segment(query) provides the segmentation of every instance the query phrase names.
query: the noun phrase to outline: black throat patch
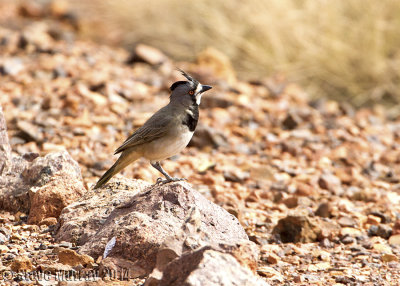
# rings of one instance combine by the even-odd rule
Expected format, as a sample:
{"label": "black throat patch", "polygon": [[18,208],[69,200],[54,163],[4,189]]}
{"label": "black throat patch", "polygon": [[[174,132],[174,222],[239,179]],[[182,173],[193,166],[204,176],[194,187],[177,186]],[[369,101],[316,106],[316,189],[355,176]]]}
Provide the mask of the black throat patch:
{"label": "black throat patch", "polygon": [[189,131],[194,132],[194,131],[196,128],[198,122],[199,116],[199,108],[197,104],[195,102],[193,105],[189,107],[186,111],[186,114],[183,120],[182,119],[182,124],[187,126],[189,130]]}

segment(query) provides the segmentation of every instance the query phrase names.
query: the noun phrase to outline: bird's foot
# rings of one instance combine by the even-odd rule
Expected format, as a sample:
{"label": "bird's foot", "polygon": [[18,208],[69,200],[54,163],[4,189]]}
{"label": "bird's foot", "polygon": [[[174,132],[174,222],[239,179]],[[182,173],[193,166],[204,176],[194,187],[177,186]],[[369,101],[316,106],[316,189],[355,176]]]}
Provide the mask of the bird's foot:
{"label": "bird's foot", "polygon": [[165,179],[163,179],[159,177],[156,182],[156,185],[162,185],[172,182],[184,181],[188,179],[185,178],[178,178],[172,177]]}

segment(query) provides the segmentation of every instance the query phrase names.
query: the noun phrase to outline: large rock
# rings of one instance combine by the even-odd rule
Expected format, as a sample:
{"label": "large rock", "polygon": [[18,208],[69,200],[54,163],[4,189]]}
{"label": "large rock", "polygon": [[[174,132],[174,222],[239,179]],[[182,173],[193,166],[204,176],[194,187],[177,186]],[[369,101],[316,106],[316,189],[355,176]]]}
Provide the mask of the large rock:
{"label": "large rock", "polygon": [[[114,242],[107,246],[106,257],[101,263],[115,269],[130,262],[130,275],[133,271],[139,276],[150,273],[156,265],[157,255],[164,245],[177,244],[171,248],[172,258],[166,258],[167,262],[176,257],[180,256],[184,251],[202,246],[208,243],[233,245],[249,238],[235,217],[220,207],[209,201],[185,183],[176,183],[160,186],[151,186],[141,181],[137,181],[133,184],[127,180],[120,183],[112,183],[99,190],[91,191],[78,201],[65,208],[60,217],[60,228],[56,236],[57,240],[74,242],[81,246],[79,253],[90,255],[96,259],[102,256],[108,242]],[[229,252],[239,254],[239,247],[233,248]],[[194,228],[187,232],[186,228]],[[253,264],[248,262],[250,269]]]}
{"label": "large rock", "polygon": [[43,186],[39,187],[34,187],[30,189],[30,203],[31,205],[28,219],[28,223],[35,224],[41,223],[45,218],[58,218],[63,208],[76,200],[84,193],[85,189],[81,180],[79,180],[72,178],[69,180],[64,177],[55,175],[57,176],[52,177],[51,181]]}
{"label": "large rock", "polygon": [[82,177],[78,163],[65,151],[61,152],[51,153],[43,157],[38,157],[38,154],[32,153],[25,154],[21,157],[12,158],[10,165],[7,170],[0,177],[0,209],[16,212],[18,211],[30,213],[30,223],[37,223],[41,220],[48,217],[58,217],[62,209],[85,192],[85,189],[82,182]]}
{"label": "large rock", "polygon": [[201,225],[201,213],[197,208],[192,207],[187,218],[182,226],[180,231],[178,231],[166,238],[158,250],[155,267],[146,281],[146,285],[158,285],[164,274],[169,276],[169,265],[177,259],[180,259],[185,253],[194,252],[204,247],[208,247],[216,251],[232,255],[242,266],[249,269],[255,273],[257,268],[257,262],[259,254],[259,250],[255,243],[245,239],[238,240],[234,243],[223,243],[215,241],[202,230]]}
{"label": "large rock", "polygon": [[5,120],[0,106],[0,209],[15,212],[19,211],[29,213],[29,223],[38,223],[42,220],[51,217],[58,217],[62,209],[82,195],[85,191],[79,166],[67,152],[52,153],[42,157],[35,153],[27,153],[20,157],[11,158],[11,151],[7,136]]}
{"label": "large rock", "polygon": [[248,285],[268,285],[266,282],[255,276],[247,269],[243,267],[235,260],[233,256],[210,249],[210,247],[205,247],[196,251],[185,253],[179,259],[175,260],[168,265],[160,282],[158,283],[149,283],[146,285],[158,285],[162,286],[173,285],[211,285],[219,286]]}

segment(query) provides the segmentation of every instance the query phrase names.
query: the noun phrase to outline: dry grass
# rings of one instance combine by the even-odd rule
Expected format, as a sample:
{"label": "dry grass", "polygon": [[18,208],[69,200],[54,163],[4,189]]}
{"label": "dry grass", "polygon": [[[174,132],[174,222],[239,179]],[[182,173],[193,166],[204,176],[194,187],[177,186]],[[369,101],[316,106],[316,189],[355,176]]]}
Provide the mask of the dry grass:
{"label": "dry grass", "polygon": [[245,78],[258,78],[278,73],[286,74],[289,79],[300,83],[316,96],[327,96],[344,100],[349,100],[358,106],[383,99],[387,103],[400,102],[400,0],[349,0],[343,1],[321,0],[259,0],[237,1],[208,0],[202,1],[109,0],[89,3],[96,3],[96,14],[101,16],[108,30],[102,30],[100,36],[108,34],[128,47],[140,41],[158,47],[177,59],[193,59],[196,53],[208,46],[213,46],[227,54],[232,60],[240,75]]}

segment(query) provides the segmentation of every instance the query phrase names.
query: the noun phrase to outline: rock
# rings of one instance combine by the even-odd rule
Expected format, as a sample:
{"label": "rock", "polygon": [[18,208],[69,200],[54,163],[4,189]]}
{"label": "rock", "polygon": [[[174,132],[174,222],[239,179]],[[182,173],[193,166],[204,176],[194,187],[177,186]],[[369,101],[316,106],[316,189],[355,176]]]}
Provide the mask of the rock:
{"label": "rock", "polygon": [[368,224],[375,225],[379,225],[381,222],[381,218],[377,216],[372,215],[368,215],[366,223]]}
{"label": "rock", "polygon": [[381,219],[381,223],[390,223],[391,221],[391,219],[389,215],[377,210],[373,210],[375,211],[372,211],[368,214],[376,217],[379,217]]}
{"label": "rock", "polygon": [[[89,192],[81,199],[65,208],[60,217],[60,226],[55,239],[74,242],[81,246],[79,252],[94,257],[98,257],[102,255],[106,245],[112,238],[116,236],[116,243],[109,253],[106,259],[124,259],[133,262],[132,268],[136,268],[138,276],[150,273],[156,264],[157,254],[168,237],[177,236],[177,246],[173,248],[173,252],[177,252],[176,256],[179,256],[180,236],[185,238],[186,248],[191,249],[197,247],[199,243],[210,241],[216,244],[234,244],[248,239],[246,234],[236,218],[220,207],[207,200],[196,191],[184,183],[177,183],[160,186],[150,186],[142,181],[136,181],[122,180],[123,183],[111,183],[98,190]],[[182,232],[182,226],[193,210],[198,209],[196,233],[201,239],[188,239],[183,236],[178,235]]]}
{"label": "rock", "polygon": [[51,273],[52,274],[61,273],[65,273],[73,270],[72,266],[64,264],[58,262],[54,262],[50,264],[45,263],[40,264],[40,266],[43,272]]}
{"label": "rock", "polygon": [[0,65],[0,74],[4,75],[8,75],[15,76],[23,70],[24,70],[24,65],[20,58],[10,58],[6,60]]}
{"label": "rock", "polygon": [[128,64],[132,64],[138,62],[143,62],[147,63],[151,65],[159,65],[167,61],[168,59],[165,54],[164,54],[159,50],[153,47],[146,45],[142,44],[138,44],[130,58],[127,61]]}
{"label": "rock", "polygon": [[267,262],[271,264],[276,264],[281,260],[280,257],[273,253],[270,253],[267,257]]}
{"label": "rock", "polygon": [[231,62],[229,58],[225,54],[218,50],[212,47],[208,47],[197,55],[197,62],[201,69],[208,69],[212,71],[213,75],[224,80],[229,83],[234,83],[236,80],[236,76]]}
{"label": "rock", "polygon": [[344,244],[351,244],[355,242],[355,239],[353,237],[346,235],[348,236],[345,236],[341,238],[341,242]]}
{"label": "rock", "polygon": [[126,279],[133,279],[140,276],[144,276],[147,274],[145,270],[138,266],[136,262],[127,259],[112,257],[108,257],[101,261],[99,268],[100,276],[104,277],[112,273],[118,273],[121,275],[129,275],[122,278]]}
{"label": "rock", "polygon": [[394,225],[393,228],[393,234],[400,234],[400,220],[397,220]]}
{"label": "rock", "polygon": [[399,260],[397,256],[393,254],[387,253],[386,253],[382,255],[381,258],[383,262],[390,262],[394,261],[397,262]]}
{"label": "rock", "polygon": [[30,202],[31,206],[28,221],[29,224],[35,224],[42,223],[43,220],[47,218],[57,218],[65,207],[79,198],[86,190],[82,181],[77,179],[64,177],[54,176],[50,182],[41,187],[34,187],[30,189]]}
{"label": "rock", "polygon": [[2,233],[0,233],[0,244],[3,244],[7,242],[9,238],[9,236],[7,236]]}
{"label": "rock", "polygon": [[30,184],[24,180],[22,174],[29,165],[30,163],[26,160],[20,157],[13,157],[6,171],[0,177],[0,209],[9,211],[14,212],[20,211],[27,212],[29,211],[29,198],[28,191],[30,187]]}
{"label": "rock", "polygon": [[[31,162],[31,156],[16,157],[12,160],[11,165],[7,173],[0,176],[0,208],[6,210],[15,212],[20,211],[28,213],[30,210],[30,204],[34,202],[34,208],[30,217],[30,221],[37,223],[44,218],[57,216],[63,207],[85,191],[83,186],[81,173],[78,163],[65,151],[61,152],[51,153],[43,157],[38,157]],[[49,202],[55,202],[55,205],[40,205],[46,202],[46,195]],[[53,192],[58,194],[53,200],[48,192]],[[35,193],[39,194],[35,199]],[[46,183],[51,185],[46,187]],[[57,190],[54,189],[57,185]],[[29,192],[30,188],[33,191]]]}
{"label": "rock", "polygon": [[320,177],[318,181],[319,186],[323,189],[336,192],[337,189],[341,187],[341,182],[338,177],[330,173],[323,173]]}
{"label": "rock", "polygon": [[392,232],[392,230],[390,226],[384,224],[380,224],[377,226],[378,225],[373,225],[369,228],[368,233],[371,236],[379,236],[383,238],[387,239],[391,236]]}
{"label": "rock", "polygon": [[381,237],[385,239],[387,239],[391,236],[392,232],[392,228],[388,225],[384,224],[380,224],[379,226],[378,224],[378,230],[376,234]]}
{"label": "rock", "polygon": [[11,270],[16,271],[14,272],[25,271],[31,271],[33,268],[31,260],[26,256],[17,256],[11,264]]}
{"label": "rock", "polygon": [[230,168],[232,169],[226,169],[223,173],[223,175],[226,181],[237,182],[242,182],[248,178],[249,177],[249,173],[248,172],[244,172],[239,169],[235,168]]}
{"label": "rock", "polygon": [[286,205],[287,207],[291,209],[297,207],[299,204],[299,197],[297,196],[291,196],[287,198],[283,200],[282,199],[282,203]]}
{"label": "rock", "polygon": [[340,231],[340,235],[343,236],[349,236],[354,237],[361,236],[361,231],[358,229],[350,227],[343,227]]}
{"label": "rock", "polygon": [[94,263],[94,259],[91,257],[87,255],[81,255],[70,249],[60,249],[58,253],[58,258],[60,263],[67,265],[74,266],[80,265],[85,266],[91,263]]}
{"label": "rock", "polygon": [[389,246],[385,244],[380,243],[377,243],[373,244],[372,248],[377,251],[383,254],[387,253],[388,254],[392,254],[392,248]]}
{"label": "rock", "polygon": [[221,132],[216,130],[216,129],[209,127],[210,126],[199,125],[196,130],[188,146],[200,148],[203,148],[209,146],[213,148],[215,148],[224,147],[228,145],[226,136]]}
{"label": "rock", "polygon": [[[83,245],[88,242],[89,238],[93,237],[106,221],[111,212],[119,205],[126,201],[131,200],[138,193],[144,190],[151,185],[143,181],[136,181],[134,185],[130,180],[118,175],[107,184],[108,188],[104,188],[96,191],[90,190],[85,193],[85,195],[75,202],[64,208],[59,218],[61,228],[59,230],[56,235],[57,241],[68,241],[73,242],[79,245]],[[105,239],[104,245],[110,240]]]}
{"label": "rock", "polygon": [[23,17],[30,17],[37,18],[45,16],[45,9],[44,5],[38,2],[30,1],[20,1],[18,9],[18,13]]}
{"label": "rock", "polygon": [[285,279],[283,275],[278,271],[271,267],[266,266],[262,266],[257,269],[258,274],[271,280],[281,282],[279,283],[283,283]]}
{"label": "rock", "polygon": [[238,241],[234,244],[219,243],[217,244],[212,241],[205,233],[201,231],[201,215],[199,210],[195,208],[192,208],[183,225],[180,231],[166,238],[162,244],[157,254],[156,265],[149,277],[148,281],[154,283],[161,280],[162,274],[172,260],[179,258],[184,253],[190,251],[194,251],[204,246],[208,246],[217,251],[230,254],[236,258],[241,265],[250,269],[254,274],[257,268],[257,263],[259,252],[258,247],[252,242],[248,240],[242,240]]}
{"label": "rock", "polygon": [[201,104],[202,108],[209,109],[218,107],[219,108],[228,108],[228,107],[233,105],[234,103],[233,101],[225,96],[225,97],[220,96],[216,95],[209,96],[206,94],[203,96],[202,97]]}
{"label": "rock", "polygon": [[267,285],[267,283],[254,275],[247,269],[242,267],[231,255],[222,253],[205,247],[195,251],[183,254],[179,259],[175,260],[168,265],[163,274],[161,281],[157,284],[152,284],[151,281],[146,282],[146,286],[155,285],[165,286],[170,285],[251,285]]}
{"label": "rock", "polygon": [[284,129],[292,130],[298,127],[298,126],[302,121],[300,117],[297,114],[293,113],[289,113],[285,119],[283,120],[282,124]]}
{"label": "rock", "polygon": [[46,226],[56,225],[57,223],[57,218],[53,217],[47,217],[40,221],[39,225],[48,225]]}
{"label": "rock", "polygon": [[345,216],[343,216],[339,218],[338,222],[341,226],[346,227],[352,227],[356,226],[356,221],[351,217]]}
{"label": "rock", "polygon": [[331,204],[329,203],[321,203],[315,213],[315,215],[322,217],[327,218],[331,216],[332,208]]}
{"label": "rock", "polygon": [[10,250],[6,245],[0,244],[0,254],[6,253]]}
{"label": "rock", "polygon": [[7,132],[7,128],[6,123],[1,105],[0,108],[0,177],[4,171],[5,172],[7,167],[10,163],[11,157],[11,148],[9,144]]}
{"label": "rock", "polygon": [[17,125],[17,127],[20,132],[18,133],[18,137],[19,137],[23,139],[27,142],[34,141],[40,143],[43,141],[43,134],[41,130],[35,125],[27,121],[22,120],[18,120]]}
{"label": "rock", "polygon": [[391,236],[390,237],[388,241],[389,244],[392,245],[400,245],[400,234],[396,234]]}
{"label": "rock", "polygon": [[285,243],[290,242],[300,242],[304,243],[311,242],[315,242],[318,236],[321,232],[321,229],[306,216],[296,215],[289,215],[284,218],[279,220],[277,225],[273,228],[273,234],[277,234],[280,236],[280,240]]}
{"label": "rock", "polygon": [[230,254],[243,266],[249,269],[254,273],[256,272],[257,268],[257,263],[259,254],[259,250],[256,244],[250,241],[246,240],[241,240],[233,244],[219,244],[217,248],[215,246],[214,248],[219,251]]}

